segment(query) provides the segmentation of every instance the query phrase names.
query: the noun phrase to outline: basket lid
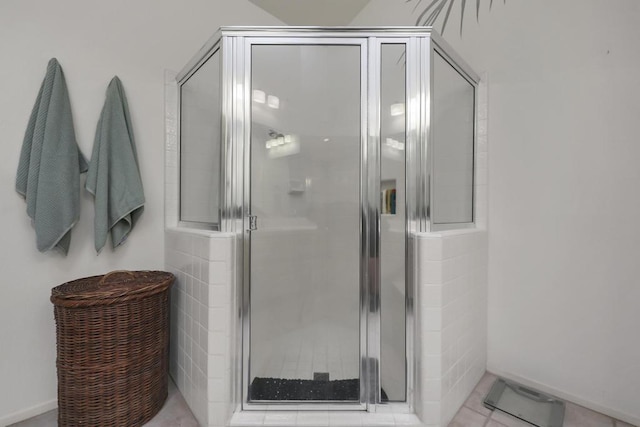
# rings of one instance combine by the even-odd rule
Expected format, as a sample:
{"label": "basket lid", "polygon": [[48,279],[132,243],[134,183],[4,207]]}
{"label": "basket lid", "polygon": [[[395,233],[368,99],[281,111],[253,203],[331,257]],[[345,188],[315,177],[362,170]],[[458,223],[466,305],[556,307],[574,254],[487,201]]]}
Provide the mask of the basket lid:
{"label": "basket lid", "polygon": [[162,291],[171,286],[175,278],[172,273],[161,271],[114,271],[103,275],[95,276],[79,279],[62,284],[53,288],[51,295],[51,301],[55,304],[67,301],[89,301],[110,300],[121,297],[145,293],[154,293]]}

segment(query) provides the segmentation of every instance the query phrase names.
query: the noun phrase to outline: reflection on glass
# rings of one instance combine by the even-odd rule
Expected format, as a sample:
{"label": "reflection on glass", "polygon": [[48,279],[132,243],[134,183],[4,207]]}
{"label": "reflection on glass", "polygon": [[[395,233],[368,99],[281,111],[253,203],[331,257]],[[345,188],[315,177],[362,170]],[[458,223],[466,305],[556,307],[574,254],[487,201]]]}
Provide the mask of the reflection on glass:
{"label": "reflection on glass", "polygon": [[380,260],[381,276],[381,354],[380,369],[381,395],[383,400],[398,401],[406,401],[405,288],[405,231],[406,227],[405,202],[405,140],[406,130],[405,108],[406,96],[404,52],[406,44],[383,44],[381,49],[381,184]]}
{"label": "reflection on glass", "polygon": [[328,45],[257,45],[252,47],[251,214],[257,217],[258,230],[251,232],[250,296],[251,300],[249,395],[252,401],[326,401],[359,399],[359,312],[360,124],[360,47]]}
{"label": "reflection on glass", "polygon": [[219,223],[220,147],[221,134],[220,129],[221,112],[220,89],[220,54],[216,51],[181,87],[180,142],[180,221],[196,222],[215,225]]}
{"label": "reflection on glass", "polygon": [[438,53],[434,57],[433,111],[434,119],[432,123],[433,144],[432,145],[433,165],[432,177],[433,181],[431,214],[433,224],[468,223],[473,221],[473,174],[474,134],[474,87],[466,80],[447,62]]}

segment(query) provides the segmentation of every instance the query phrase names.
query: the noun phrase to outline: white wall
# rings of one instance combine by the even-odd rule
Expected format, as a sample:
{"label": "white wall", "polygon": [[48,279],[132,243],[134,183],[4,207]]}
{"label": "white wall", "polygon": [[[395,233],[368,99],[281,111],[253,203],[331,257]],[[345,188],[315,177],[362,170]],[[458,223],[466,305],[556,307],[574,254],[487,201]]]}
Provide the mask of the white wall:
{"label": "white wall", "polygon": [[[163,147],[164,69],[179,70],[220,25],[276,25],[277,20],[244,0],[191,1],[183,2],[140,0],[133,2],[118,0],[106,2],[70,0],[51,2],[43,0],[7,0],[0,3],[0,56],[3,60],[0,75],[1,86],[0,109],[3,151],[0,161],[0,230],[4,243],[0,249],[2,278],[0,307],[0,426],[56,406],[55,333],[52,305],[49,301],[50,288],[66,281],[115,269],[163,269]],[[14,190],[16,169],[25,128],[49,59],[55,56],[60,62],[67,78],[79,146],[86,156],[90,156],[95,128],[109,80],[117,73],[122,79],[129,101],[147,202],[144,214],[125,245],[114,252],[108,247],[97,258],[93,247],[93,201],[83,192],[81,218],[72,235],[71,249],[66,259],[53,253],[39,254],[35,247],[35,236],[25,211],[25,203]]]}
{"label": "white wall", "polygon": [[[474,17],[475,2],[470,2],[462,39],[457,29],[459,10],[455,7],[445,37],[478,72],[487,72],[489,79],[489,129],[491,157],[489,171],[489,310],[488,369],[530,383],[639,425],[640,421],[640,342],[637,338],[640,323],[639,250],[640,230],[637,224],[640,213],[640,199],[637,188],[640,176],[637,122],[640,115],[640,58],[637,53],[640,36],[640,4],[633,0],[563,0],[494,2],[491,13],[484,1],[479,24]],[[413,24],[412,5],[400,0],[375,0],[354,20],[353,25]]]}

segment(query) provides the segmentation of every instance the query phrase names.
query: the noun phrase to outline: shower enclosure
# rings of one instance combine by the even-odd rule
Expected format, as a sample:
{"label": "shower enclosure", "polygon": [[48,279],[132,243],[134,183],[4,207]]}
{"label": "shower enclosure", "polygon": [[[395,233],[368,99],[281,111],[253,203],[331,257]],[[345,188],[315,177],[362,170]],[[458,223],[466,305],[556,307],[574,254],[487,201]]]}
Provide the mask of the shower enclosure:
{"label": "shower enclosure", "polygon": [[473,177],[476,74],[429,28],[369,28],[223,27],[179,74],[180,226],[219,230],[236,236],[237,336],[236,348],[237,396],[244,409],[319,409],[364,409],[389,402],[412,402],[415,379],[416,347],[416,259],[412,239],[417,233],[473,226]]}

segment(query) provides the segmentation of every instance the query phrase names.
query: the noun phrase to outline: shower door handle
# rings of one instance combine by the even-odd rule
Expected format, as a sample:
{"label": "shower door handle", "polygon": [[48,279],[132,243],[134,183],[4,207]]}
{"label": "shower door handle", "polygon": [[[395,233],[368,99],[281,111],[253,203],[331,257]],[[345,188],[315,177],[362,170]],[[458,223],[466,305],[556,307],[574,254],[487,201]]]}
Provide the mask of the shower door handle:
{"label": "shower door handle", "polygon": [[250,215],[248,216],[249,222],[249,226],[248,231],[253,231],[257,230],[257,216]]}

